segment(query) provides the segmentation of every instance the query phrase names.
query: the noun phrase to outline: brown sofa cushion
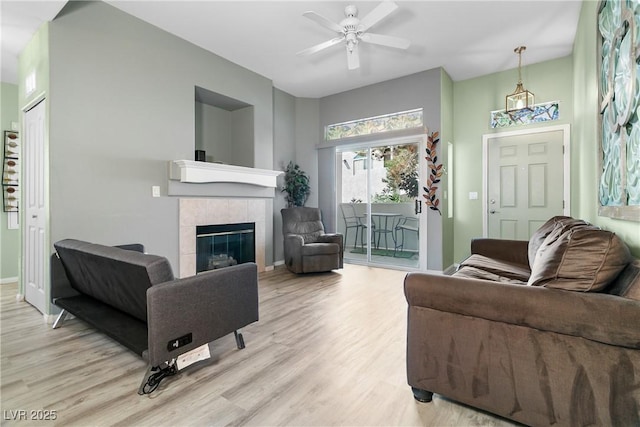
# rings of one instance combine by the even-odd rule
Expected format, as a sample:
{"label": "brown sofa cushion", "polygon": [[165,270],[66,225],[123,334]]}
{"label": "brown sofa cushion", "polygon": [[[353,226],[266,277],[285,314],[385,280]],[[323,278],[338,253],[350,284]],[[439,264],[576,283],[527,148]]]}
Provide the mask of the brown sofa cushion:
{"label": "brown sofa cushion", "polygon": [[476,269],[483,270],[494,275],[508,279],[513,279],[517,282],[522,282],[527,283],[531,273],[529,269],[522,265],[511,262],[496,259],[477,254],[473,254],[466,259],[460,264],[460,268],[465,267],[472,267]]}
{"label": "brown sofa cushion", "polygon": [[585,225],[573,225],[572,227],[558,226],[545,240],[537,252],[532,271],[528,284],[534,286],[544,286],[554,288],[577,291],[600,291],[607,287],[632,259],[628,248],[621,239],[612,232],[601,230],[593,226]]}
{"label": "brown sofa cushion", "polygon": [[527,285],[526,278],[524,281],[505,276],[500,274],[479,268],[467,265],[468,266],[461,266],[459,270],[454,273],[453,276],[458,278],[479,279],[487,280],[495,282],[512,284],[517,285]]}
{"label": "brown sofa cushion", "polygon": [[550,234],[559,227],[570,228],[577,225],[588,225],[585,221],[565,216],[555,216],[550,219],[537,230],[534,232],[529,241],[528,248],[528,256],[530,269],[533,269],[537,251],[549,235]]}
{"label": "brown sofa cushion", "polygon": [[612,286],[605,291],[610,294],[636,300],[640,300],[640,259],[636,259],[628,265],[619,275]]}

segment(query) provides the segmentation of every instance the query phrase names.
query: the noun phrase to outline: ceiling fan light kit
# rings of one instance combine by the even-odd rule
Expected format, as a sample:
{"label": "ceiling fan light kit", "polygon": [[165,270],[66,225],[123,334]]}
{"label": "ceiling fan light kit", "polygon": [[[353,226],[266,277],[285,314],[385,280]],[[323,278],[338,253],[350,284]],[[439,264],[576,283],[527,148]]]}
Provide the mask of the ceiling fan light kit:
{"label": "ceiling fan light kit", "polygon": [[358,69],[360,65],[358,47],[360,41],[405,50],[410,46],[410,41],[402,38],[371,33],[367,33],[367,30],[396,10],[398,6],[392,2],[383,2],[361,20],[358,17],[358,8],[354,5],[350,5],[345,8],[345,18],[338,24],[312,11],[306,12],[302,15],[335,32],[339,33],[338,37],[300,51],[296,55],[311,55],[338,44],[342,43],[346,46],[348,70]]}
{"label": "ceiling fan light kit", "polygon": [[515,91],[505,97],[505,108],[506,114],[524,109],[531,110],[535,102],[533,93],[525,89],[522,82],[521,73],[521,56],[523,51],[526,50],[526,46],[520,46],[514,49],[514,52],[518,54],[518,82]]}

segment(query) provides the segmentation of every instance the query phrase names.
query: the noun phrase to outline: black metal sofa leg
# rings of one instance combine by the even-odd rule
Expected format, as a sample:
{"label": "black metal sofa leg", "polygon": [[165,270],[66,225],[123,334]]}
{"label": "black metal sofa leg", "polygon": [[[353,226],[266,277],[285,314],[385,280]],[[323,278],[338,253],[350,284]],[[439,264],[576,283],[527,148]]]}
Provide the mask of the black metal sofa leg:
{"label": "black metal sofa leg", "polygon": [[245,347],[245,345],[242,333],[238,330],[234,331],[237,347],[239,349],[244,349]]}
{"label": "black metal sofa leg", "polygon": [[412,387],[412,391],[415,399],[416,400],[423,403],[431,402],[433,397],[433,393],[428,391]]}

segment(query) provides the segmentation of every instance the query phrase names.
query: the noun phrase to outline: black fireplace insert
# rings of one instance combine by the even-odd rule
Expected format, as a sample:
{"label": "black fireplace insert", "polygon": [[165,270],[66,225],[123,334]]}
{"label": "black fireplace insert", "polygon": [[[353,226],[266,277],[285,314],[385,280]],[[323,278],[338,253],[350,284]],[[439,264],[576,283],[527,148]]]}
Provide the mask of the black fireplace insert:
{"label": "black fireplace insert", "polygon": [[250,262],[255,262],[255,223],[237,223],[229,224],[196,226],[196,271],[197,273],[243,263]]}

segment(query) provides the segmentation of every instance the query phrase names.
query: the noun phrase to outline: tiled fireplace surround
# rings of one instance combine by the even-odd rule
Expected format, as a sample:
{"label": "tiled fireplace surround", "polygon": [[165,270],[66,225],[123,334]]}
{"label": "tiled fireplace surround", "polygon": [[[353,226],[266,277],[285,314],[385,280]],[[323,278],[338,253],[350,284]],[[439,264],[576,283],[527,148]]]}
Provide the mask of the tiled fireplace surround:
{"label": "tiled fireplace surround", "polygon": [[179,215],[180,233],[179,237],[180,277],[187,277],[196,274],[196,225],[214,225],[236,223],[255,222],[255,235],[256,263],[260,272],[265,271],[265,238],[266,200],[257,198],[244,199],[228,198],[181,198],[179,202]]}

